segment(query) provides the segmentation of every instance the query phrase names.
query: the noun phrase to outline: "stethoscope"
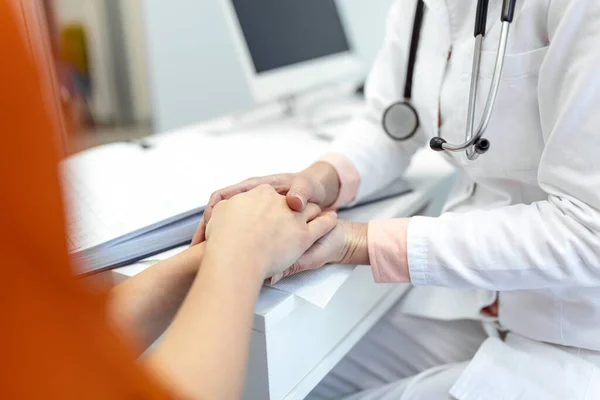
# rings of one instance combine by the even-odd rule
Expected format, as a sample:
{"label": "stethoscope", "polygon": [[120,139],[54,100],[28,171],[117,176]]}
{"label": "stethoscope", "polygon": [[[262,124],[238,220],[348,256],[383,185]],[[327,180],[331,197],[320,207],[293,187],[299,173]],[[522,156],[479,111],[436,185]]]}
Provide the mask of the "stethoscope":
{"label": "stethoscope", "polygon": [[[468,160],[474,160],[480,155],[488,151],[490,147],[490,142],[482,137],[487,128],[496,102],[505,56],[510,24],[513,19],[516,0],[503,0],[501,15],[502,28],[491,86],[480,123],[474,135],[476,100],[483,39],[485,35],[488,6],[489,0],[478,0],[475,24],[475,45],[468,108],[465,142],[458,145],[451,144],[441,137],[434,137],[430,142],[430,148],[435,151],[466,152]],[[382,121],[383,127],[386,133],[395,140],[406,140],[414,136],[419,127],[419,119],[417,111],[411,104],[413,77],[425,6],[423,0],[418,0],[414,19],[404,92],[404,100],[394,103],[385,110]]]}

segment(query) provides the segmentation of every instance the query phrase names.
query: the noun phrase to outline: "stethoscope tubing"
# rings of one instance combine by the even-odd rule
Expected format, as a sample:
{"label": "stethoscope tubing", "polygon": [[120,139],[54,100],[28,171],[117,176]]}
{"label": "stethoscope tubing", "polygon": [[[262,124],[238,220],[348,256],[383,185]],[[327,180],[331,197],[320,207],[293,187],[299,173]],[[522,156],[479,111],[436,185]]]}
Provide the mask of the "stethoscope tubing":
{"label": "stethoscope tubing", "polygon": [[[514,17],[516,0],[503,0],[501,16],[502,25],[492,82],[480,123],[475,131],[475,113],[477,100],[478,82],[481,61],[482,43],[485,35],[489,0],[478,0],[474,32],[475,41],[472,72],[468,107],[467,124],[465,134],[465,142],[458,144],[451,144],[441,137],[431,139],[430,146],[433,150],[455,152],[465,151],[468,160],[474,160],[489,150],[490,144],[488,140],[483,138],[491,120],[496,102],[502,75],[511,23]],[[413,77],[424,10],[424,0],[418,0],[413,27],[404,94],[404,101],[397,102],[388,107],[383,114],[382,123],[385,132],[395,140],[406,140],[412,137],[418,129],[419,123],[418,113],[411,103]],[[416,125],[412,132],[401,134],[394,132],[390,124],[392,112],[399,107],[405,107],[407,111],[414,113]]]}

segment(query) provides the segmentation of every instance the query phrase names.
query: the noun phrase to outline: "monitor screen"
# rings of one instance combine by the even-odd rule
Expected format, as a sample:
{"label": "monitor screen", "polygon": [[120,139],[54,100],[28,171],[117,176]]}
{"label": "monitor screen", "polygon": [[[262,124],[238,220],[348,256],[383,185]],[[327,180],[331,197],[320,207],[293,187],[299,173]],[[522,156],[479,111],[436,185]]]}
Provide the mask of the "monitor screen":
{"label": "monitor screen", "polygon": [[261,73],[303,62],[350,51],[350,47],[337,7],[334,0],[231,0],[233,4],[257,73]]}

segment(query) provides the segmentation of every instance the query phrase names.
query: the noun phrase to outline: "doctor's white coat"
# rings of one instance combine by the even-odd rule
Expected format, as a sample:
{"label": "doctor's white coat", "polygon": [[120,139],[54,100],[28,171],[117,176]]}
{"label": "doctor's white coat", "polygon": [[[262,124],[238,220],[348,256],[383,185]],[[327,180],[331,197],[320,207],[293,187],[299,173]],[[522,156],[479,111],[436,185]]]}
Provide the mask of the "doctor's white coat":
{"label": "doctor's white coat", "polygon": [[[440,218],[413,217],[408,229],[408,259],[413,285],[468,289],[438,298],[435,291],[410,293],[428,303],[427,310],[435,309],[435,301],[452,301],[458,296],[471,296],[478,309],[492,302],[499,291],[500,325],[532,342],[528,345],[508,345],[492,338],[485,343],[451,392],[457,399],[600,399],[600,333],[600,0],[519,0],[515,11],[496,108],[485,136],[491,143],[490,151],[472,163],[461,152],[444,155],[459,169],[457,183]],[[336,139],[333,150],[348,157],[362,178],[356,199],[369,195],[402,174],[414,153],[439,134],[452,143],[464,142],[474,38],[473,31],[477,0],[425,0],[426,9],[415,71],[412,102],[419,114],[421,127],[415,138],[399,143],[387,138],[380,124],[385,107],[402,98],[416,0],[398,0],[390,14],[385,42],[367,82],[368,111],[353,124],[348,134]],[[481,115],[492,77],[501,25],[499,18],[502,0],[490,0],[487,29],[481,66],[476,122]],[[444,319],[464,317],[460,311],[426,316]]]}

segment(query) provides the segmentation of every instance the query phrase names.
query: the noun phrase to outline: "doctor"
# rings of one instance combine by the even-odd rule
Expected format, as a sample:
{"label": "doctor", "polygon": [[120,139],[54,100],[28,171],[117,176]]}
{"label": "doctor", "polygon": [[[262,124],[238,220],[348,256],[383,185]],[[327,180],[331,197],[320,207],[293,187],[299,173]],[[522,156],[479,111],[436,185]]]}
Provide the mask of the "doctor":
{"label": "doctor", "polygon": [[[457,182],[440,218],[417,217],[357,224],[342,223],[293,271],[321,266],[327,262],[369,263],[378,282],[411,282],[415,287],[408,297],[389,312],[316,389],[309,398],[396,399],[600,399],[600,2],[596,0],[519,0],[514,11],[493,110],[483,137],[488,140],[461,152],[442,151],[443,156],[458,168]],[[402,175],[413,154],[439,135],[449,144],[460,144],[478,132],[489,92],[494,92],[494,71],[505,28],[499,17],[506,12],[502,0],[490,0],[480,53],[474,50],[473,26],[482,26],[477,0],[425,0],[419,30],[417,0],[398,0],[389,14],[386,39],[367,82],[368,111],[334,142],[331,153],[302,172],[253,179],[215,193],[204,216],[209,221],[213,205],[264,182],[287,194],[289,207],[299,210],[310,202],[333,208],[360,200]],[[396,108],[396,121],[385,125],[384,113],[399,100],[411,105],[419,119],[415,134],[398,141],[393,129],[415,125],[410,112]],[[469,115],[472,84],[476,84],[473,120]],[[193,242],[204,241],[204,221]],[[481,54],[478,72],[472,59]],[[415,67],[411,78],[411,53]],[[420,304],[416,310],[406,304]]]}

